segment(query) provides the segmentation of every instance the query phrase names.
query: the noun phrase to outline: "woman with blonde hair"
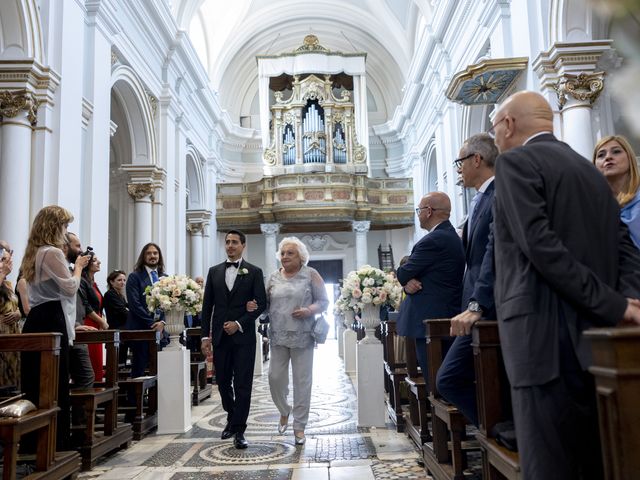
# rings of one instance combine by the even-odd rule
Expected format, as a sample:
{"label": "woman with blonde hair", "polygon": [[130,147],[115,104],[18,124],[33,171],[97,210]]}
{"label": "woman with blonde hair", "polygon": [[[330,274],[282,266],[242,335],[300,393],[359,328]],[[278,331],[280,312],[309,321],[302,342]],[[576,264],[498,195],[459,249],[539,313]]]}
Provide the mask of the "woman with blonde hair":
{"label": "woman with blonde hair", "polygon": [[631,146],[625,137],[618,135],[611,135],[601,139],[595,146],[592,160],[595,165],[604,175],[619,203],[621,208],[620,216],[623,222],[628,226],[631,238],[636,246],[640,249],[640,177],[636,157]]}
{"label": "woman with blonde hair", "polygon": [[[59,362],[58,403],[59,408],[57,426],[57,451],[66,450],[68,445],[70,421],[69,414],[69,379],[68,360],[69,346],[75,338],[75,317],[76,295],[79,286],[82,269],[88,264],[89,256],[78,256],[72,274],[62,249],[66,241],[67,225],[74,220],[72,214],[64,208],[55,205],[42,208],[34,219],[21,266],[23,276],[27,283],[30,309],[22,333],[58,332],[62,334]],[[32,353],[22,353],[22,388],[27,398],[35,403],[38,401],[40,377],[39,355]]]}

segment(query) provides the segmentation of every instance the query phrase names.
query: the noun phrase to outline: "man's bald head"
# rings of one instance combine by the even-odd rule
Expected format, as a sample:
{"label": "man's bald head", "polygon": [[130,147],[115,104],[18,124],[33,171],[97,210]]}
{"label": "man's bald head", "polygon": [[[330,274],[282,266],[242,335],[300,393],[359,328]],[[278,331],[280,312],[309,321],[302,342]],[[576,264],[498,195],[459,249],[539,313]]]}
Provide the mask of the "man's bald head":
{"label": "man's bald head", "polygon": [[419,211],[418,216],[421,227],[425,229],[430,230],[443,221],[449,219],[451,210],[451,203],[449,198],[446,193],[435,191],[424,196],[419,203]]}
{"label": "man's bald head", "polygon": [[528,91],[521,91],[512,95],[501,105],[496,114],[494,124],[496,144],[501,152],[523,145],[528,138],[538,133],[553,131],[553,112],[547,100],[539,93]]}

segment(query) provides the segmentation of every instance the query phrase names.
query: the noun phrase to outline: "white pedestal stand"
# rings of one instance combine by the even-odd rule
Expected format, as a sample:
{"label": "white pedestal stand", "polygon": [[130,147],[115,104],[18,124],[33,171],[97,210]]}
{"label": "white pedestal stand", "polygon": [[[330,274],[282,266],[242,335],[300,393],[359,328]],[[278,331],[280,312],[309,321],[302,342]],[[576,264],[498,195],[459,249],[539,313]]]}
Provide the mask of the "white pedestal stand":
{"label": "white pedestal stand", "polygon": [[357,393],[358,415],[358,426],[374,426],[385,427],[386,414],[384,400],[383,367],[383,349],[381,343],[363,343],[362,341],[356,345],[357,355]]}
{"label": "white pedestal stand", "polygon": [[191,419],[191,397],[189,352],[182,347],[180,349],[158,352],[158,434],[170,434],[187,432],[192,428]]}
{"label": "white pedestal stand", "polygon": [[354,331],[350,329],[346,329],[343,334],[344,359],[345,373],[355,373],[356,369],[356,349],[357,335]]}
{"label": "white pedestal stand", "polygon": [[[256,331],[256,349],[254,363],[254,376],[259,376],[263,375],[263,350],[262,335]],[[256,324],[256,329],[258,327]]]}
{"label": "white pedestal stand", "polygon": [[338,349],[338,353],[340,358],[344,359],[344,333],[345,329],[342,323],[342,319],[339,319],[338,323],[337,324],[337,331]]}

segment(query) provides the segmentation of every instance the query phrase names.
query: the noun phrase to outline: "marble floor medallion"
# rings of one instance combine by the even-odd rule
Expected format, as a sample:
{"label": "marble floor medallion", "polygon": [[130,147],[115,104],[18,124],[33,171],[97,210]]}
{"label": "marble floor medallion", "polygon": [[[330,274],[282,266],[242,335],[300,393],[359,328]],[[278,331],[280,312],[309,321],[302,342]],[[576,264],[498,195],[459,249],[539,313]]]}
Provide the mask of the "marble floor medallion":
{"label": "marble floor medallion", "polygon": [[187,462],[185,466],[195,466],[203,464],[195,458],[203,460],[208,464],[213,465],[250,465],[284,463],[291,463],[298,458],[291,458],[298,455],[295,446],[283,442],[267,441],[251,441],[248,449],[240,450],[236,449],[233,445],[228,443],[216,445],[204,449],[199,452],[198,456]]}

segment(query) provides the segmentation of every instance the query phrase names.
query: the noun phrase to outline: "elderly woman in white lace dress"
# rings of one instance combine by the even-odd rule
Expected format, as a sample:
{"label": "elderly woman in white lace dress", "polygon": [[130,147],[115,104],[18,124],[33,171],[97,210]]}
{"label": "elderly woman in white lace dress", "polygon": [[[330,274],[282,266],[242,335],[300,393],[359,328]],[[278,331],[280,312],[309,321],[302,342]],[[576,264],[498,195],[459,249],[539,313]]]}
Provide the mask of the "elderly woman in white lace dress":
{"label": "elderly woman in white lace dress", "polygon": [[[296,444],[301,445],[305,443],[304,431],[308,420],[311,398],[313,359],[315,343],[311,333],[316,315],[325,311],[329,304],[323,279],[315,269],[307,266],[309,254],[305,245],[295,237],[287,237],[280,242],[277,254],[282,267],[270,275],[266,287],[268,300],[270,352],[269,383],[272,398],[281,415],[278,430],[280,434],[285,433],[288,426],[289,416],[293,414],[293,428]],[[293,406],[288,402],[289,384],[289,365],[291,365],[293,385]]]}

